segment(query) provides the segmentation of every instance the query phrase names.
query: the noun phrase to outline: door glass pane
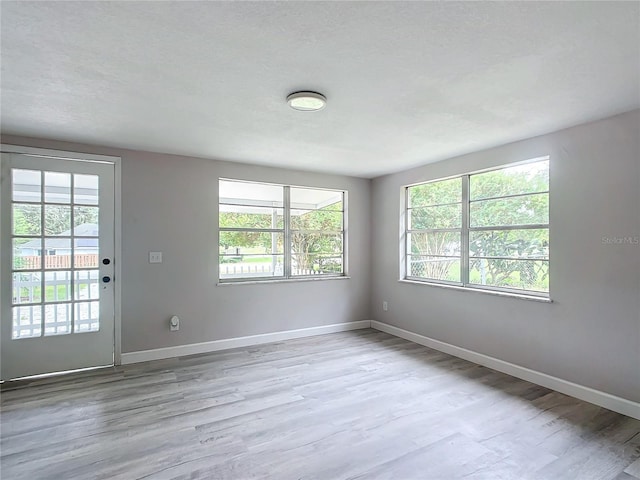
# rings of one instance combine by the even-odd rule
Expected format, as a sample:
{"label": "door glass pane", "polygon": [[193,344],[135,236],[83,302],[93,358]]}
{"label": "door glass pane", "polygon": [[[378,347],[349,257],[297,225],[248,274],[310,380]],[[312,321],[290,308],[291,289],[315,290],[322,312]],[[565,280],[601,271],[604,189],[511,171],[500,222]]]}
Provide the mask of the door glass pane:
{"label": "door glass pane", "polygon": [[[99,237],[99,175],[93,175],[22,169],[12,169],[12,252],[12,339],[99,331],[100,302]],[[270,211],[274,202],[277,209],[277,223],[282,229],[282,187],[258,192],[258,199],[268,202],[268,208],[261,208],[259,213]],[[260,249],[267,240],[252,238],[254,245],[245,246],[244,250],[251,247]],[[281,256],[283,248],[282,233],[274,241]],[[282,265],[281,257],[275,264]]]}
{"label": "door glass pane", "polygon": [[41,238],[13,238],[13,270],[28,270],[39,269],[41,265],[41,260],[40,256],[42,248],[42,242]]}
{"label": "door glass pane", "polygon": [[41,231],[41,205],[25,204],[13,204],[13,213],[12,218],[14,235],[40,235]]}
{"label": "door glass pane", "polygon": [[44,306],[45,312],[45,336],[53,335],[66,334],[71,332],[71,303],[66,303],[64,304],[52,304]]}
{"label": "door glass pane", "polygon": [[45,302],[54,302],[71,300],[71,271],[57,271],[53,272],[45,272]]}
{"label": "door glass pane", "polygon": [[42,305],[38,305],[34,306],[13,306],[12,339],[20,338],[39,337],[41,333],[41,321]]}
{"label": "door glass pane", "polygon": [[99,301],[93,301],[91,302],[81,302],[75,303],[74,328],[74,332],[82,332],[99,331]]}
{"label": "door glass pane", "polygon": [[68,238],[46,238],[44,242],[45,256],[45,269],[66,269],[71,268],[71,240]]}
{"label": "door glass pane", "polygon": [[12,300],[13,304],[37,303],[41,301],[41,272],[13,272],[12,277],[13,284],[12,291]]}
{"label": "door glass pane", "polygon": [[99,197],[98,195],[99,187],[99,177],[95,175],[88,175],[74,174],[74,203],[83,204],[88,204],[97,205]]}
{"label": "door glass pane", "polygon": [[13,188],[12,197],[13,201],[22,202],[41,202],[41,171],[14,169],[12,171],[12,180]]}
{"label": "door glass pane", "polygon": [[99,207],[74,206],[74,234],[78,236],[98,236],[99,228]]}
{"label": "door glass pane", "polygon": [[99,270],[78,270],[74,272],[75,277],[74,296],[76,300],[80,300],[99,299]]}
{"label": "door glass pane", "polygon": [[74,239],[74,264],[75,268],[97,268],[99,264],[98,258],[99,240],[96,236],[95,238],[78,238]]}
{"label": "door glass pane", "polygon": [[71,175],[67,173],[51,172],[45,172],[45,202],[58,203],[71,203]]}
{"label": "door glass pane", "polygon": [[44,208],[45,218],[45,235],[50,236],[70,236],[71,224],[71,206],[49,205],[45,204]]}

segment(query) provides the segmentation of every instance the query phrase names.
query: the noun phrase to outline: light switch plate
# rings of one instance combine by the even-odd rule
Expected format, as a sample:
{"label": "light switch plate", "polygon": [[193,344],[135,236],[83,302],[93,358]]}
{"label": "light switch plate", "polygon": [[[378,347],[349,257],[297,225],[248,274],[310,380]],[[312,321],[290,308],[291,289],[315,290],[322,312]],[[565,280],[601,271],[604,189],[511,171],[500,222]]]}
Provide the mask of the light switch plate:
{"label": "light switch plate", "polygon": [[162,252],[149,252],[149,263],[162,263]]}

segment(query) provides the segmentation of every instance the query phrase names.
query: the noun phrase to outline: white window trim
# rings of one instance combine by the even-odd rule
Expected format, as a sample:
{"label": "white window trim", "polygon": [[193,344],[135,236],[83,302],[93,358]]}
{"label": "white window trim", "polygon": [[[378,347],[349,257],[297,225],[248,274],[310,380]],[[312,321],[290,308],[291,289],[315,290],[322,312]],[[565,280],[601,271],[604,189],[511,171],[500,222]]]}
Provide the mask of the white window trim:
{"label": "white window trim", "polygon": [[[461,291],[469,291],[546,302],[552,302],[550,292],[542,292],[530,290],[475,284],[469,282],[469,267],[470,263],[469,250],[469,232],[487,230],[511,230],[540,229],[547,228],[550,232],[550,223],[544,224],[531,224],[512,226],[480,227],[470,227],[470,177],[479,174],[527,164],[551,160],[549,156],[541,156],[524,161],[511,163],[456,175],[406,185],[402,187],[403,210],[401,230],[402,234],[401,249],[400,282],[439,287],[449,288]],[[410,187],[449,180],[460,177],[462,184],[462,222],[460,228],[442,229],[430,229],[434,231],[459,231],[461,236],[461,281],[457,282],[418,277],[408,275],[407,266],[409,247],[408,243],[409,223],[408,219],[409,209],[408,193]],[[550,193],[550,189],[545,192],[532,192],[535,194]],[[507,198],[510,196],[503,196],[495,198]],[[549,255],[549,266],[551,255]]]}
{"label": "white window trim", "polygon": [[[342,279],[350,279],[348,272],[348,191],[338,188],[293,185],[240,179],[236,178],[220,177],[217,182],[224,181],[250,183],[261,185],[271,185],[282,187],[284,191],[283,202],[283,229],[263,229],[220,227],[218,222],[218,239],[217,286],[222,286],[243,284],[286,283],[304,281],[314,281]],[[290,245],[291,241],[290,216],[290,192],[291,188],[297,188],[341,192],[342,196],[342,273],[331,274],[327,273],[315,275],[293,275],[291,271],[291,252],[287,253],[286,247],[283,256],[283,276],[255,277],[220,278],[220,263],[219,244],[220,232],[227,231],[260,231],[282,233],[284,245]],[[218,216],[220,213],[220,202],[218,202]]]}

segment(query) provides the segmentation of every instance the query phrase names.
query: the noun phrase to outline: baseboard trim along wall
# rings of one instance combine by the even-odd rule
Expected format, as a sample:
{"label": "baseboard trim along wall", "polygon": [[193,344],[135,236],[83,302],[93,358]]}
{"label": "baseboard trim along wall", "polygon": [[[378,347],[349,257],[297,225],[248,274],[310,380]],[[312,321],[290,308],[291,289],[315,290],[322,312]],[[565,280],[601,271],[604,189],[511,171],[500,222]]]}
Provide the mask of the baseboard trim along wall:
{"label": "baseboard trim along wall", "polygon": [[285,340],[333,333],[358,329],[370,328],[370,320],[349,322],[276,332],[218,340],[206,342],[125,353],[121,355],[121,365],[199,354],[281,341]]}
{"label": "baseboard trim along wall", "polygon": [[413,342],[493,369],[576,398],[640,420],[640,403],[635,402],[584,386],[498,359],[460,347],[440,341],[381,322],[371,321],[370,327]]}
{"label": "baseboard trim along wall", "polygon": [[247,336],[141,351],[122,353],[121,361],[122,365],[212,352],[281,341],[285,340],[367,328],[372,328],[454,356],[548,388],[640,420],[640,403],[635,402],[530,369],[444,342],[377,321],[362,320],[350,322]]}

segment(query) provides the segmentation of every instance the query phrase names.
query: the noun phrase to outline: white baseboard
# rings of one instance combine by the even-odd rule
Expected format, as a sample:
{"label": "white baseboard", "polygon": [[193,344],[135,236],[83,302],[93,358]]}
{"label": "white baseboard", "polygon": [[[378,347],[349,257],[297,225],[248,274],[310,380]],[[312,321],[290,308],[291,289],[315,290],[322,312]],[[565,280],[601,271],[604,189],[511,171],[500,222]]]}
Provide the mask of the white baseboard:
{"label": "white baseboard", "polygon": [[370,320],[362,320],[307,328],[283,331],[247,336],[169,347],[124,353],[121,356],[121,364],[126,365],[141,362],[171,358],[189,355],[206,353],[236,348],[269,343],[298,338],[366,328],[370,327]]}
{"label": "white baseboard", "polygon": [[597,390],[530,369],[460,347],[440,341],[387,324],[371,320],[371,327],[384,332],[472,362],[536,384],[634,418],[640,419],[640,403],[635,402]]}
{"label": "white baseboard", "polygon": [[357,321],[240,337],[141,351],[122,353],[121,361],[123,365],[237,348],[317,335],[367,328],[373,328],[413,342],[472,362],[545,387],[640,420],[640,403],[635,402],[524,367],[434,339],[387,324],[372,320]]}

